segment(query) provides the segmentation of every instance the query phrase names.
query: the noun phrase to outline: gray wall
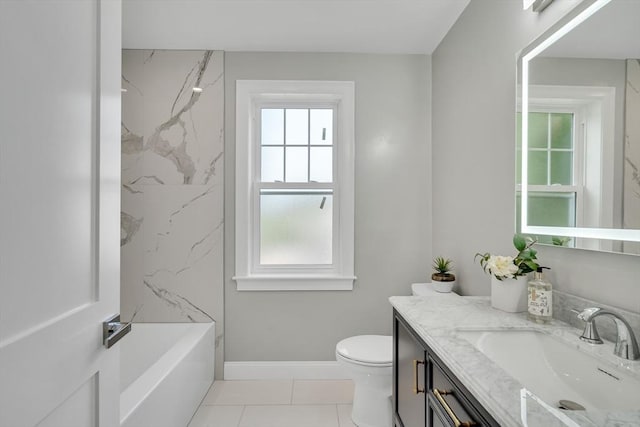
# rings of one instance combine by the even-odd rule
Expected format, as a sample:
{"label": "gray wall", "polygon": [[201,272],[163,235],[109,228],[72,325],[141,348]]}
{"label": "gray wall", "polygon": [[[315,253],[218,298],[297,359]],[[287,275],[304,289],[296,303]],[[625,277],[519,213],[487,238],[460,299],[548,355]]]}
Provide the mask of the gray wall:
{"label": "gray wall", "polygon": [[[225,361],[334,360],[335,345],[340,339],[357,334],[391,334],[391,308],[387,300],[388,296],[410,294],[410,283],[426,280],[431,264],[431,230],[430,71],[430,58],[422,55],[306,54],[283,53],[225,53],[225,219],[225,351]],[[356,86],[356,166],[355,271],[358,278],[352,291],[238,292],[232,278],[234,274],[235,142],[235,82],[239,79],[353,80]]]}
{"label": "gray wall", "polygon": [[[477,251],[513,255],[511,240],[514,229],[515,119],[515,68],[517,52],[565,14],[577,1],[556,1],[541,14],[523,11],[519,1],[483,0],[472,1],[432,56],[433,74],[433,195],[433,253],[448,253],[456,260],[460,292],[472,295],[489,295],[489,279],[472,258]],[[549,275],[556,288],[590,299],[640,313],[640,258],[627,255],[618,255],[561,248],[541,247],[539,258],[553,269]]]}

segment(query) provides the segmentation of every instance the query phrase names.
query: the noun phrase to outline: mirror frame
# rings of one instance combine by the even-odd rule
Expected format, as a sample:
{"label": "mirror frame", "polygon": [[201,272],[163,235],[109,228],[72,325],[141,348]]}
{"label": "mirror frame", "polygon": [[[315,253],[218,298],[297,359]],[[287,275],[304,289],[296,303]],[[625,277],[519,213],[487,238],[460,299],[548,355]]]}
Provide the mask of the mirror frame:
{"label": "mirror frame", "polygon": [[521,163],[521,230],[515,230],[525,234],[536,234],[578,238],[601,239],[620,241],[640,242],[640,230],[632,229],[571,227],[536,226],[528,224],[528,135],[529,89],[529,73],[528,66],[530,61],[543,51],[613,0],[584,0],[555,24],[521,51],[518,55],[518,77],[516,81],[521,107],[521,146],[522,150]]}

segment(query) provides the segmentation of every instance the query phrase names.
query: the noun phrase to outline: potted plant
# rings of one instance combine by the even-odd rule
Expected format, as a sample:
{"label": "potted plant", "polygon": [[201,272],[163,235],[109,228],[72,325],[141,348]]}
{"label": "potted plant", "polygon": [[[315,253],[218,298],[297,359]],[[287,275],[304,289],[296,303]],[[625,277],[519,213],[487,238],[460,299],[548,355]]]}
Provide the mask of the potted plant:
{"label": "potted plant", "polygon": [[450,292],[455,284],[455,274],[451,273],[453,264],[452,260],[439,256],[434,259],[432,265],[434,272],[431,277],[434,288],[436,291],[446,293]]}
{"label": "potted plant", "polygon": [[529,237],[520,236],[516,234],[513,238],[514,246],[518,252],[516,257],[495,255],[488,253],[476,253],[475,260],[479,258],[479,262],[484,271],[491,275],[491,301],[492,307],[509,312],[521,312],[527,309],[527,274],[534,271],[539,267],[537,260],[537,251],[531,247],[538,241]]}

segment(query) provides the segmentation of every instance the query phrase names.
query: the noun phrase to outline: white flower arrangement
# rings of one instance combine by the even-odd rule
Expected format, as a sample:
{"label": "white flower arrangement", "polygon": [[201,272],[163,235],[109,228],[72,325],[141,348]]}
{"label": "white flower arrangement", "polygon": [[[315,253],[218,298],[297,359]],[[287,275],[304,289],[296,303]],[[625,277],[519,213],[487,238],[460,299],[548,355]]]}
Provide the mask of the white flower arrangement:
{"label": "white flower arrangement", "polygon": [[474,259],[480,258],[480,264],[485,272],[494,276],[499,280],[510,279],[525,275],[537,269],[538,265],[536,256],[537,252],[532,247],[536,240],[515,234],[513,240],[514,246],[519,251],[516,257],[495,255],[477,253]]}
{"label": "white flower arrangement", "polygon": [[506,278],[514,278],[519,269],[514,263],[514,258],[509,256],[491,255],[487,261],[485,271],[487,271],[491,274],[497,277],[500,276]]}

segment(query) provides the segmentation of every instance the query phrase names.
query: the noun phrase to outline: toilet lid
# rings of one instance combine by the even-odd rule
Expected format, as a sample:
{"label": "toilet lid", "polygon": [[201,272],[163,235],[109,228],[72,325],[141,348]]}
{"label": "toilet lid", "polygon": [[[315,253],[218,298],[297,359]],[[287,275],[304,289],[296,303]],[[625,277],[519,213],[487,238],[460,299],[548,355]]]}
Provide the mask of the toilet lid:
{"label": "toilet lid", "polygon": [[339,342],[336,346],[336,352],[345,358],[358,362],[363,362],[369,364],[379,364],[384,365],[391,364],[393,359],[392,352],[392,336],[370,335],[361,335],[347,338]]}

